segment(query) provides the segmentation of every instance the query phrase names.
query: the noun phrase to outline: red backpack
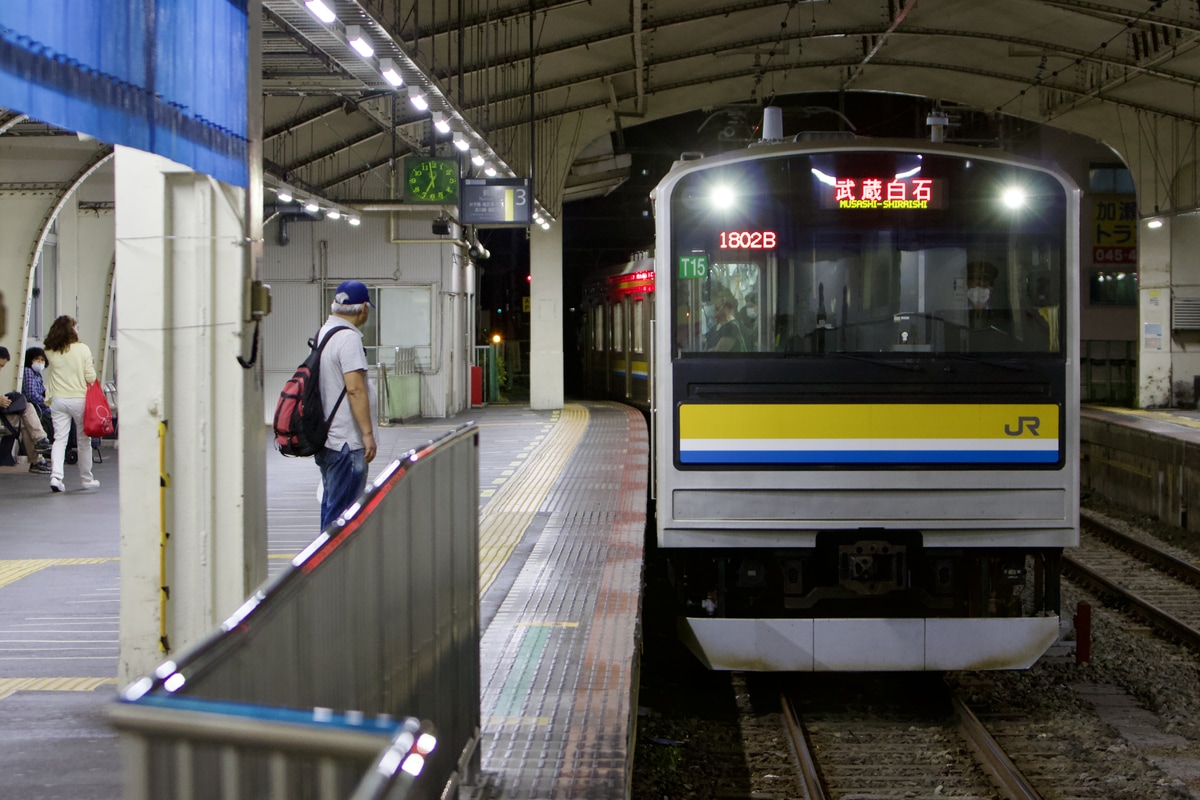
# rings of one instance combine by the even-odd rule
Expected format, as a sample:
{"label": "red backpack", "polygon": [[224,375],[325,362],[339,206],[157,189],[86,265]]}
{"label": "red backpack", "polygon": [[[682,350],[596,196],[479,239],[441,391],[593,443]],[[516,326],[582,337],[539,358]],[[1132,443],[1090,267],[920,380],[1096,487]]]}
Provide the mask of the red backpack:
{"label": "red backpack", "polygon": [[344,386],[332,411],[326,416],[323,410],[320,388],[320,369],[321,355],[325,346],[333,335],[347,328],[340,326],[328,332],[317,347],[314,339],[309,340],[310,353],[285,385],[277,402],[273,424],[276,448],[285,456],[306,457],[313,456],[323,448],[328,435],[329,425],[346,394]]}

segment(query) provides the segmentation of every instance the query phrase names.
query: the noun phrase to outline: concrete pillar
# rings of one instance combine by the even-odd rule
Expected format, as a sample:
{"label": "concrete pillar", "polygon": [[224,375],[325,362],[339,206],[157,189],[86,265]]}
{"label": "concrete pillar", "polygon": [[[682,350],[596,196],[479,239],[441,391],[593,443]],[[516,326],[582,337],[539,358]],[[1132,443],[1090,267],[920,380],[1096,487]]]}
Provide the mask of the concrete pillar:
{"label": "concrete pillar", "polygon": [[1172,351],[1171,314],[1173,233],[1176,220],[1172,216],[1154,217],[1164,223],[1161,227],[1150,229],[1145,219],[1139,223],[1138,257],[1139,261],[1139,342],[1137,403],[1141,408],[1168,406],[1172,401]]}
{"label": "concrete pillar", "polygon": [[266,575],[265,430],[261,424],[262,392],[260,369],[243,370],[236,357],[249,355],[254,330],[248,319],[246,288],[253,267],[245,236],[245,193],[160,157],[127,148],[116,149],[116,241],[121,455],[120,460],[121,582],[119,681],[125,683],[146,673],[165,658],[197,643],[241,604]]}
{"label": "concrete pillar", "polygon": [[531,266],[530,401],[532,410],[562,409],[564,396],[563,351],[563,334],[562,221],[552,224],[547,231],[535,224],[531,228],[530,254]]}

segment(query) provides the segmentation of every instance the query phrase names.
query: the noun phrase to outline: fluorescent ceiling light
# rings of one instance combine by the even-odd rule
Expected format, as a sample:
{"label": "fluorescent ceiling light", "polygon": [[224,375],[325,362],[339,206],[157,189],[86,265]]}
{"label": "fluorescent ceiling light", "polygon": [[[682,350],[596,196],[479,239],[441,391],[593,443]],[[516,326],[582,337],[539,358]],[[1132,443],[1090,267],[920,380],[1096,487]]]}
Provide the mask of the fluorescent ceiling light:
{"label": "fluorescent ceiling light", "polygon": [[458,150],[462,152],[469,150],[470,145],[462,132],[456,131],[453,137],[453,143]]}
{"label": "fluorescent ceiling light", "polygon": [[319,211],[319,206],[315,201],[310,201],[305,204],[304,208],[307,212],[311,213],[315,213]]}
{"label": "fluorescent ceiling light", "polygon": [[414,86],[409,86],[409,99],[413,106],[420,111],[424,111],[428,109],[428,103],[419,88]]}
{"label": "fluorescent ceiling light", "polygon": [[382,77],[393,86],[398,87],[403,84],[403,79],[396,68],[392,59],[388,58],[380,58],[379,65]]}
{"label": "fluorescent ceiling light", "polygon": [[360,27],[356,25],[346,26],[346,33],[349,44],[354,49],[364,58],[369,58],[374,55],[374,50],[368,39],[363,34]]}
{"label": "fluorescent ceiling light", "polygon": [[338,220],[341,216],[340,212],[336,209],[329,209],[326,213],[326,218],[333,220]]}
{"label": "fluorescent ceiling light", "polygon": [[489,177],[494,177],[497,173],[496,169],[493,166],[489,165],[485,169],[485,174]]}
{"label": "fluorescent ceiling light", "polygon": [[483,166],[485,162],[483,155],[477,151],[472,151],[471,159],[473,164],[477,167]]}
{"label": "fluorescent ceiling light", "polygon": [[444,134],[450,132],[450,126],[446,118],[446,114],[443,112],[434,111],[432,116],[434,127],[440,132]]}
{"label": "fluorescent ceiling light", "polygon": [[326,24],[336,21],[336,15],[320,0],[306,0],[305,4],[313,15]]}
{"label": "fluorescent ceiling light", "polygon": [[291,194],[285,190],[281,189],[277,191],[277,196],[280,201],[285,202],[291,202],[293,198]]}
{"label": "fluorescent ceiling light", "polygon": [[359,217],[351,216],[347,220],[350,225],[354,226],[358,226],[361,221]]}

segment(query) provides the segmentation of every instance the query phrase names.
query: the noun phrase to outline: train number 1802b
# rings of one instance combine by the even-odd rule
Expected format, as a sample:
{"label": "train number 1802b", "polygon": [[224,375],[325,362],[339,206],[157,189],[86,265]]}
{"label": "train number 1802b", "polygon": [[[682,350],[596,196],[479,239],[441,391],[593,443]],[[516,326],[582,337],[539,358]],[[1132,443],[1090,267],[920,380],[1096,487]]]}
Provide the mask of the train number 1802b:
{"label": "train number 1802b", "polygon": [[758,250],[775,249],[777,242],[777,237],[775,231],[720,231],[720,249],[744,250]]}

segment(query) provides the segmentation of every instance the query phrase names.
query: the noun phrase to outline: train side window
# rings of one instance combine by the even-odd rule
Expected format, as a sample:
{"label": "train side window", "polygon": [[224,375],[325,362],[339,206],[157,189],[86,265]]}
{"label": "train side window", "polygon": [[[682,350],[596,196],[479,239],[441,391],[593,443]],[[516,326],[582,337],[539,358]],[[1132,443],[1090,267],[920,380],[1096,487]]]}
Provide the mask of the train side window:
{"label": "train side window", "polygon": [[612,307],[612,349],[616,352],[622,352],[624,348],[624,307],[623,303],[619,302]]}
{"label": "train side window", "polygon": [[639,299],[634,301],[632,312],[632,339],[631,348],[633,352],[640,353],[645,352],[643,335],[645,305],[643,300]]}

